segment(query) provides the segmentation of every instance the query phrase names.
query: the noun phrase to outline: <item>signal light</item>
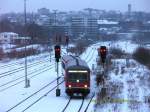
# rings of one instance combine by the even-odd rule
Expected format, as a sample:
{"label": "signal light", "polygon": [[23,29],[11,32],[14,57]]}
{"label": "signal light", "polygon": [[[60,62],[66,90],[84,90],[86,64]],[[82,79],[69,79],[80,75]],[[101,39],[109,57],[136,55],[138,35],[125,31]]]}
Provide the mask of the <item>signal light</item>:
{"label": "signal light", "polygon": [[87,88],[87,85],[84,85],[85,88]]}
{"label": "signal light", "polygon": [[55,56],[56,62],[59,62],[59,60],[61,56],[61,50],[59,45],[57,45],[54,47],[55,51]]}
{"label": "signal light", "polygon": [[70,88],[73,86],[69,85],[67,86]]}
{"label": "signal light", "polygon": [[101,46],[100,49],[100,54],[102,63],[105,63],[107,51],[106,46]]}

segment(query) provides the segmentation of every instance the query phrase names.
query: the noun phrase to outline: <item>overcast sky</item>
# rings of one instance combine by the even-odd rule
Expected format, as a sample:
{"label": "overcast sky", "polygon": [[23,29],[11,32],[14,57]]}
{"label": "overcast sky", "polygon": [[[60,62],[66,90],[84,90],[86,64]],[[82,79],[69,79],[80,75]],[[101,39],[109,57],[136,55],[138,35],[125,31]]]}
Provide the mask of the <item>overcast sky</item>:
{"label": "overcast sky", "polygon": [[[75,10],[73,11],[80,10],[86,8],[94,8],[99,9],[114,10],[127,11],[127,5],[130,4],[132,5],[132,10],[135,11],[143,11],[150,12],[150,0],[27,0],[27,12],[36,12],[37,10],[37,9],[45,7],[51,10],[57,9],[61,11],[66,11]],[[0,0],[0,13],[13,12],[23,12],[23,6],[24,0]]]}

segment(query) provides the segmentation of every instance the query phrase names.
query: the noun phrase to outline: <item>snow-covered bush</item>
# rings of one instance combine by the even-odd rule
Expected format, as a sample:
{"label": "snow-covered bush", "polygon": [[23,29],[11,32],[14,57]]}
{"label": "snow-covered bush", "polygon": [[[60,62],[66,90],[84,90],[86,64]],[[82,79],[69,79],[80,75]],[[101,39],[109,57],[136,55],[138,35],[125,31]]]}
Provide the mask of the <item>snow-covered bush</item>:
{"label": "snow-covered bush", "polygon": [[25,50],[21,50],[19,51],[15,50],[15,49],[10,52],[7,53],[7,57],[12,58],[22,58],[26,56],[24,55],[28,56],[32,55],[37,54],[37,50],[33,48],[29,48],[26,50],[26,54],[25,55]]}
{"label": "snow-covered bush", "polygon": [[2,48],[0,48],[0,59],[1,61],[4,56],[4,53]]}
{"label": "snow-covered bush", "polygon": [[145,65],[150,68],[150,49],[140,47],[138,48],[137,48],[133,54],[133,58],[140,63],[144,65]]}
{"label": "snow-covered bush", "polygon": [[77,54],[75,55],[80,55],[81,54],[85,51],[86,47],[87,47],[92,43],[90,41],[86,40],[78,40],[78,41],[75,46],[76,47],[71,47],[66,50],[69,52]]}
{"label": "snow-covered bush", "polygon": [[115,57],[117,58],[121,58],[122,56],[126,54],[124,51],[118,48],[110,48],[110,54]]}

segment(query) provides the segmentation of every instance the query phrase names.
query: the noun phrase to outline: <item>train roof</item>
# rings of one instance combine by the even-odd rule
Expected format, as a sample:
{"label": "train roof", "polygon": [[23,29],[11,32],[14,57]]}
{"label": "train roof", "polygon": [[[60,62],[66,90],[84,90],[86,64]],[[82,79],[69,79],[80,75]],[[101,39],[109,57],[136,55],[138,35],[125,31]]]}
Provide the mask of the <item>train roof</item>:
{"label": "train roof", "polygon": [[72,69],[73,65],[74,67],[77,66],[75,67],[81,66],[85,68],[89,69],[89,67],[86,62],[79,57],[74,56],[70,55],[66,55],[62,57],[62,61],[65,65],[65,69],[69,68],[70,66]]}

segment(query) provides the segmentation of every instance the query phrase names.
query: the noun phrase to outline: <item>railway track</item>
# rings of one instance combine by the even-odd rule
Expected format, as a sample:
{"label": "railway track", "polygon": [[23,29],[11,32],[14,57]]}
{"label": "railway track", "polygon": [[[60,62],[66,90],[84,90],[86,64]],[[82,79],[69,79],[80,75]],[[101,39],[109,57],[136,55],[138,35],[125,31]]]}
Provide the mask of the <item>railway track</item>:
{"label": "railway track", "polygon": [[[20,80],[24,78],[24,76],[20,76],[22,77],[19,77],[15,79],[9,81],[0,85],[0,88],[3,88],[1,89],[0,90],[0,92],[2,92],[6,90],[19,84],[23,82],[24,82],[24,80]],[[29,77],[30,79],[34,78],[34,77],[39,75],[42,74],[42,73],[47,71],[53,68],[52,66],[56,64],[52,64],[46,67],[44,66],[46,65],[38,67],[39,68],[41,68],[37,70],[37,69],[28,74],[28,76],[31,76]],[[31,75],[35,73],[36,73],[35,75]],[[38,72],[40,73],[37,73]]]}
{"label": "railway track", "polygon": [[[43,90],[48,87],[56,81],[57,80],[56,78],[54,82],[54,80],[47,84],[43,87],[29,96],[18,103],[6,111],[7,112],[13,111],[14,109],[20,105],[21,105],[32,97],[33,97]],[[57,88],[57,86],[58,86],[64,82],[64,80],[62,81],[57,85],[52,88],[46,92],[44,93],[43,91],[43,95],[39,96],[38,99],[33,102],[34,103],[28,102],[31,103],[20,112],[24,112],[26,111],[41,100],[42,99],[45,97],[51,92]],[[86,99],[82,98],[81,103],[78,109],[78,112],[81,112],[82,109],[84,104],[85,100]],[[68,101],[68,102],[62,112],[65,112],[67,108],[73,99],[72,98],[71,96],[69,100]],[[30,77],[31,78],[32,78],[44,72],[45,71],[49,70],[49,67],[48,69],[41,71],[38,73]],[[90,100],[84,112],[85,112],[87,111],[90,104],[92,100],[91,98]],[[15,84],[11,85],[11,87],[12,87],[24,81],[25,80],[22,80],[20,81]],[[91,55],[90,59],[86,59],[88,60],[91,60],[92,56]],[[18,80],[22,78],[20,77],[19,77]],[[23,75],[22,79],[24,77]]]}
{"label": "railway track", "polygon": [[[12,83],[15,82],[17,80],[24,78],[24,76],[13,81],[7,82],[6,84],[1,85],[1,88],[2,86],[5,86],[9,84],[11,84],[11,85],[9,85],[8,87],[5,87],[6,88],[0,89],[0,92],[2,92],[8,89],[17,85],[25,81],[24,79],[19,81],[13,84],[11,84]],[[45,69],[42,68],[42,69],[40,69],[41,71],[40,72],[36,73],[37,71],[35,72],[34,73],[36,73],[37,73],[31,76],[30,76],[31,74],[27,75],[30,76],[29,79],[31,79],[53,68],[54,67],[48,66],[52,68],[49,68],[48,67]],[[33,74],[33,73],[32,74]]]}
{"label": "railway track", "polygon": [[86,107],[83,112],[87,112],[88,109],[95,95],[95,93],[93,93],[93,94],[89,101],[87,106]]}
{"label": "railway track", "polygon": [[[10,67],[14,65],[20,65],[20,60],[19,62],[15,62],[8,64],[7,64],[0,66],[1,69],[4,68]],[[46,58],[44,57],[49,57],[47,54],[46,56],[36,57],[33,59],[36,60],[43,57]],[[24,62],[24,61],[23,60],[23,62]]]}
{"label": "railway track", "polygon": [[[6,112],[10,112],[11,111],[17,107],[22,104],[26,101],[30,99],[32,97],[36,95],[43,90],[47,88],[52,84],[58,80],[56,79],[60,79],[61,77],[61,76],[57,78],[52,81],[41,88],[37,91],[32,94],[19,102],[18,103],[7,110],[6,111]],[[21,112],[23,112],[30,108],[31,107],[43,98],[45,97],[51,92],[55,89],[61,84],[65,81],[64,80],[62,81],[57,85],[55,86],[51,89],[38,98],[35,102],[32,103]]]}
{"label": "railway track", "polygon": [[[22,67],[20,67],[6,72],[0,73],[0,78],[1,78],[12,75],[13,74],[21,71],[24,70],[24,66]],[[28,64],[28,68],[34,67],[36,64],[36,66],[42,64],[44,62],[42,61],[34,63],[33,63],[29,65]],[[43,61],[47,63],[47,61],[51,61],[48,59]]]}
{"label": "railway track", "polygon": [[43,95],[34,102],[27,107],[22,111],[20,112],[24,112],[34,105],[38,102],[45,97],[51,92],[54,90],[60,85],[64,82],[64,80],[62,81],[57,85],[55,86]]}
{"label": "railway track", "polygon": [[[0,85],[0,89],[1,87],[0,92],[2,92],[6,90],[19,84],[23,82],[25,80],[23,78],[25,77],[23,76],[19,76],[21,77],[18,77],[12,80],[6,82]],[[42,73],[47,71],[53,68],[52,66],[56,64],[52,64],[50,65],[45,67],[45,65],[43,66],[37,67],[40,69],[36,70],[38,69],[35,69],[27,75],[31,77],[28,78],[32,78],[30,79],[34,78],[34,77],[39,75],[42,74]],[[37,66],[37,64],[41,64],[43,61],[40,62],[37,62],[32,64],[32,66],[36,64]],[[50,61],[48,59],[46,60],[44,60],[44,62]],[[0,78],[5,77],[6,75],[4,76],[0,76]],[[10,73],[8,74],[7,74],[7,76],[10,75],[12,74]],[[15,70],[14,74],[16,72]],[[21,79],[22,79],[23,79],[22,81]],[[31,66],[30,67],[31,69]]]}
{"label": "railway track", "polygon": [[70,97],[66,105],[62,111],[60,112],[65,112],[65,111],[69,105],[72,99],[72,97]]}
{"label": "railway track", "polygon": [[[95,96],[95,93],[92,94],[91,98],[89,99],[89,101],[88,100],[85,100],[85,98],[84,97],[82,97],[80,106],[79,106],[78,110],[76,112],[87,112],[88,108],[90,105],[92,101],[92,100],[94,97]],[[67,109],[69,106],[72,100],[73,101],[73,98],[72,97],[70,97],[67,103],[61,112],[67,112]],[[86,102],[86,104],[84,104]],[[85,106],[83,107],[83,106]],[[85,108],[84,108],[85,107]]]}
{"label": "railway track", "polygon": [[[52,66],[54,66],[54,64],[50,65],[45,67],[45,64],[44,66],[40,66],[40,69],[37,70],[37,69],[34,70],[27,75],[29,76],[33,77],[31,75],[37,72],[42,71],[46,69],[46,71],[48,67],[49,69],[48,70],[52,68]],[[22,77],[19,77],[15,79],[9,81],[0,85],[0,89],[1,88],[15,82],[19,80],[24,78],[24,76],[20,76]],[[51,68],[49,68],[50,66]],[[1,89],[0,91],[1,93]]]}
{"label": "railway track", "polygon": [[[95,52],[95,50],[92,50],[91,56],[92,57],[88,58],[87,63],[90,62],[93,57],[93,55]],[[88,55],[88,57],[89,57],[89,56]]]}
{"label": "railway track", "polygon": [[81,104],[77,112],[81,112],[79,111],[81,110],[85,100],[85,98],[83,96]]}
{"label": "railway track", "polygon": [[[21,71],[24,70],[24,66],[11,70],[1,73],[0,74],[0,78],[1,78],[12,75],[13,74]],[[38,65],[44,62],[42,61],[38,62],[36,62],[29,65],[28,64],[28,68],[30,68],[36,65]],[[50,61],[50,59],[46,59],[46,60],[43,61],[46,62]],[[54,59],[54,57],[51,58]]]}

